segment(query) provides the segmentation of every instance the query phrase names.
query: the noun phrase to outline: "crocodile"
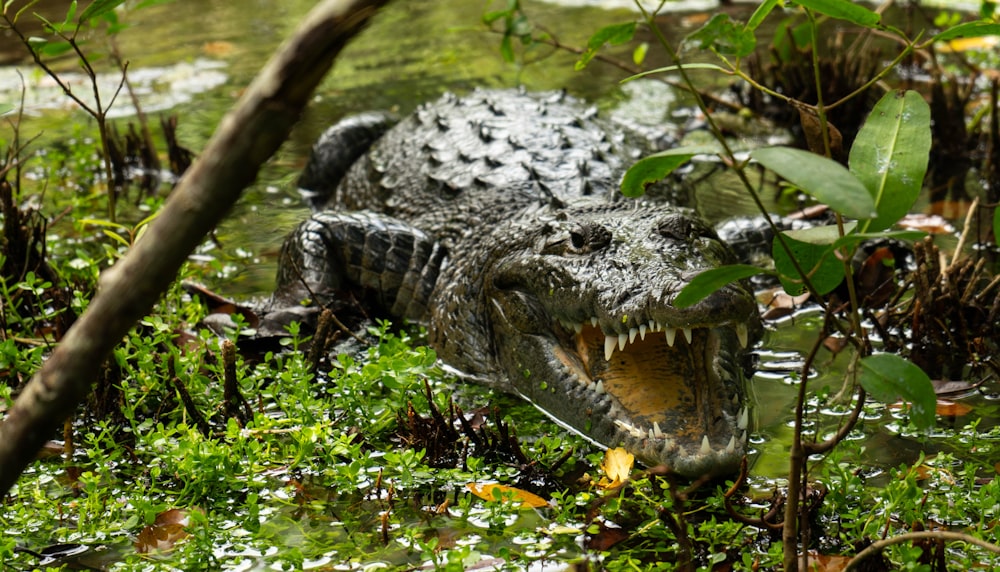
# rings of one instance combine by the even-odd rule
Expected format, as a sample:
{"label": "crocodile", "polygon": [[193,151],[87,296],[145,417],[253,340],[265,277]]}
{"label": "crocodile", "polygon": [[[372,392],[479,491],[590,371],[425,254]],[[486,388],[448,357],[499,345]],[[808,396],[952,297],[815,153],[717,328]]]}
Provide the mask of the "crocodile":
{"label": "crocodile", "polygon": [[684,310],[671,304],[678,292],[699,271],[732,262],[733,255],[714,230],[691,210],[651,196],[640,200],[623,198],[618,189],[621,173],[646,150],[645,140],[600,116],[595,109],[561,92],[531,93],[520,90],[477,90],[463,97],[448,94],[397,122],[384,114],[365,114],[337,123],[320,137],[298,183],[316,211],[286,238],[279,263],[278,292],[306,283],[312,293],[361,292],[382,315],[426,325],[429,344],[447,367],[465,378],[522,396],[558,423],[604,447],[626,447],[639,460],[690,478],[732,474],[747,451],[750,416],[746,391],[749,349],[762,331],[754,298],[745,284],[734,283]]}

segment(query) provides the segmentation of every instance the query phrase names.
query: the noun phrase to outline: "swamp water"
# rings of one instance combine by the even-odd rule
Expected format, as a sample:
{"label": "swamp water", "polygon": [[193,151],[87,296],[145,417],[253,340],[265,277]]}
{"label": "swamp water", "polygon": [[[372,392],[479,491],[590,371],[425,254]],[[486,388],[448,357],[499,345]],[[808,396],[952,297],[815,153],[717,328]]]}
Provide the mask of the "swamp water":
{"label": "swamp water", "polygon": [[[225,263],[222,275],[205,276],[205,282],[219,293],[245,297],[266,295],[272,289],[278,248],[283,236],[308,214],[293,187],[311,145],[324,128],[345,115],[371,109],[389,109],[403,113],[447,90],[462,92],[477,86],[504,87],[521,84],[530,89],[563,89],[651,125],[669,119],[674,95],[657,84],[639,82],[620,88],[621,71],[594,62],[583,72],[573,72],[574,55],[554,54],[542,63],[518,69],[504,63],[498,53],[499,36],[485,32],[479,23],[484,3],[465,0],[415,0],[393,4],[343,53],[292,137],[269,163],[217,233],[218,243],[201,248],[195,260],[217,259]],[[178,114],[180,143],[198,151],[259,68],[314,3],[305,0],[179,1],[135,11],[126,18],[134,26],[120,34],[119,45],[147,112]],[[761,352],[761,368],[751,387],[759,425],[753,441],[757,453],[751,479],[760,491],[770,490],[785,471],[795,387],[792,379],[822,317],[809,309],[772,325]],[[350,543],[352,532],[377,530],[383,505],[379,499],[341,501],[337,491],[309,491],[317,503],[329,501],[332,510],[313,513],[291,504],[261,517],[276,538],[275,545],[301,548]],[[857,435],[866,445],[861,461],[874,467],[871,472],[915,461],[921,449],[936,450],[944,440],[912,434],[899,422],[877,429],[897,411],[873,405],[865,416],[873,421]],[[36,148],[82,134],[70,126],[84,121],[36,71],[21,67],[28,86],[22,136],[43,132]],[[352,559],[351,567],[415,564],[413,549],[402,540],[401,528],[424,526],[419,498],[407,500],[413,521],[389,530],[395,540],[388,546],[357,546],[355,554],[331,554],[305,560],[304,565],[326,569]],[[602,24],[631,18],[629,11],[603,11],[593,7],[571,8],[531,2],[531,16],[561,32],[560,42],[583,46],[590,33]],[[993,428],[1000,416],[1000,402],[995,394],[980,393],[963,400],[971,407],[968,414],[939,421],[937,437],[945,437],[981,416],[980,430]],[[831,394],[837,392],[849,356],[821,353],[811,387],[829,386]],[[749,202],[735,191],[722,193],[703,206],[713,217],[750,212]],[[229,545],[216,547],[220,560],[243,553],[244,564],[234,569],[264,569],[269,555]],[[543,418],[530,407],[511,398],[496,398],[511,418],[528,419],[537,427]],[[439,536],[480,543],[488,525],[462,530],[457,522],[445,525]],[[0,70],[0,87],[5,101],[17,101],[21,83],[12,66]],[[549,525],[531,510],[509,525],[528,532]],[[679,37],[695,29],[702,20],[673,17],[670,27]],[[831,411],[819,416],[822,433],[835,426],[842,413]],[[504,546],[477,546],[482,553],[503,554]],[[539,542],[527,534],[523,543]],[[240,516],[228,524],[239,527]],[[960,459],[968,451],[953,451]]]}

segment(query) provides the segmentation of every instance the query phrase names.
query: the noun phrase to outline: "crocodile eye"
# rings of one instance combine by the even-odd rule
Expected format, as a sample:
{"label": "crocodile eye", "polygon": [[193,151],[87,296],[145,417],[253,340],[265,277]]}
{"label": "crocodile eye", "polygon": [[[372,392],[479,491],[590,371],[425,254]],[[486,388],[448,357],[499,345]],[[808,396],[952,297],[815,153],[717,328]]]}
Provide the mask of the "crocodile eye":
{"label": "crocodile eye", "polygon": [[596,224],[577,225],[570,229],[555,233],[547,239],[542,249],[542,254],[583,254],[600,250],[611,243],[611,232],[603,226]]}
{"label": "crocodile eye", "polygon": [[696,219],[688,215],[678,214],[665,217],[659,222],[657,229],[658,233],[665,238],[687,242],[692,241],[697,238],[716,238],[714,231]]}

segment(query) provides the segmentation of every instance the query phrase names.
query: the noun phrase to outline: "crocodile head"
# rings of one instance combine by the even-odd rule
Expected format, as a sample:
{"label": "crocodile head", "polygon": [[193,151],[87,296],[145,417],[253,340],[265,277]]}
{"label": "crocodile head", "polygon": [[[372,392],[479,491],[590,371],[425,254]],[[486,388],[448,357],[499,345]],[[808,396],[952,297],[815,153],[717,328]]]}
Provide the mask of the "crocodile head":
{"label": "crocodile head", "polygon": [[[729,285],[691,308],[677,309],[671,303],[681,288],[699,271],[730,262],[730,254],[711,228],[687,211],[637,203],[618,202],[551,208],[499,227],[490,235],[489,260],[479,260],[482,282],[475,322],[484,339],[467,338],[463,353],[480,354],[469,345],[484,344],[481,354],[495,357],[497,367],[506,373],[508,386],[560,423],[605,446],[623,446],[648,465],[663,465],[686,477],[733,473],[746,450],[749,417],[745,396],[746,351],[761,332],[753,295],[741,284]],[[451,320],[464,313],[452,306]]]}

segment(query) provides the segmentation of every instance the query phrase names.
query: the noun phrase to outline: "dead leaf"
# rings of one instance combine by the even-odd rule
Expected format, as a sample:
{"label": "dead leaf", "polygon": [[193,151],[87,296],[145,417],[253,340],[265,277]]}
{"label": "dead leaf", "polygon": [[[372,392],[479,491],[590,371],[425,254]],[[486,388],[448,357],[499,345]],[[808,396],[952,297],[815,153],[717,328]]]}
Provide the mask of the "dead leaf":
{"label": "dead leaf", "polygon": [[838,572],[844,570],[852,557],[848,556],[818,554],[810,550],[809,563],[809,572]]}
{"label": "dead leaf", "polygon": [[605,489],[611,489],[620,487],[628,480],[635,461],[634,455],[619,447],[614,449],[608,449],[600,468],[604,474],[598,483],[598,487]]}
{"label": "dead leaf", "polygon": [[981,36],[983,37],[963,38],[959,38],[948,41],[937,48],[941,53],[958,52],[963,52],[971,50],[991,50],[1000,45],[1000,37],[996,36]]}
{"label": "dead leaf", "polygon": [[777,320],[791,314],[809,299],[810,294],[807,292],[798,296],[791,296],[785,292],[780,287],[775,289],[763,292],[757,296],[759,302],[768,308],[762,315],[762,319],[769,321]]}
{"label": "dead leaf", "polygon": [[520,508],[540,508],[548,506],[548,502],[544,499],[532,493],[517,488],[499,484],[494,484],[469,483],[465,486],[476,496],[487,501],[495,501],[502,498],[514,501],[520,501]]}
{"label": "dead leaf", "polygon": [[222,57],[230,55],[234,49],[234,44],[226,41],[210,41],[203,44],[202,51],[207,55],[218,57]]}
{"label": "dead leaf", "polygon": [[986,377],[976,382],[972,382],[945,380],[932,380],[932,385],[937,396],[942,397],[947,397],[956,398],[973,392],[986,381]]}
{"label": "dead leaf", "polygon": [[624,529],[616,527],[609,527],[604,521],[598,521],[599,529],[598,533],[588,537],[585,541],[585,547],[591,550],[602,551],[610,549],[613,546],[627,539],[629,535]]}
{"label": "dead leaf", "polygon": [[[169,509],[157,515],[153,524],[146,526],[140,532],[135,543],[135,547],[138,553],[165,552],[170,550],[179,542],[191,535],[185,529],[190,523],[190,512],[184,509]],[[195,507],[194,511],[201,511]]]}
{"label": "dead leaf", "polygon": [[938,399],[936,406],[936,411],[937,415],[948,416],[959,416],[966,415],[972,411],[972,407],[968,404],[941,399]]}

